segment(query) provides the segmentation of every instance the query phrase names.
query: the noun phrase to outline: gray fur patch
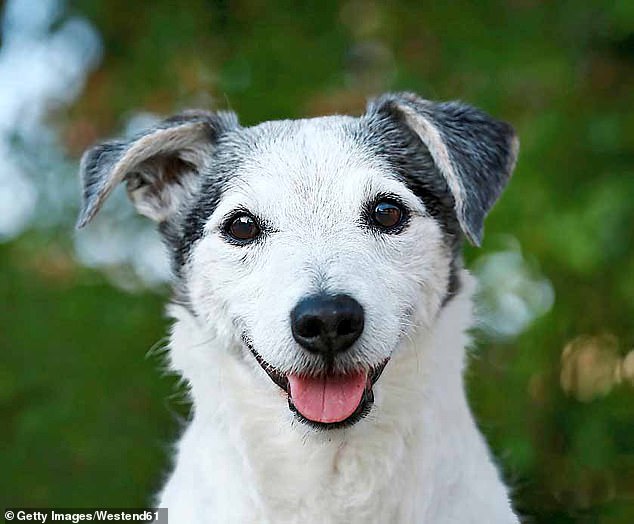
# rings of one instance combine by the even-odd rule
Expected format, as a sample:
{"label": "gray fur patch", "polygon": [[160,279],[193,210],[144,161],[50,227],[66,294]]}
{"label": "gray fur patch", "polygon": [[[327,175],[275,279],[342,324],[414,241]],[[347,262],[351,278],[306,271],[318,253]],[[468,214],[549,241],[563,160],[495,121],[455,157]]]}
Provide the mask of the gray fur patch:
{"label": "gray fur patch", "polygon": [[458,102],[436,103],[424,100],[411,93],[385,94],[370,104],[368,113],[376,113],[388,116],[413,130],[425,145],[452,193],[457,217],[465,234],[473,244],[479,245],[482,239],[484,218],[499,196],[511,175],[516,161],[519,145],[513,129],[509,124],[492,118],[481,111]]}
{"label": "gray fur patch", "polygon": [[383,159],[399,179],[422,201],[430,215],[439,223],[452,256],[448,289],[446,301],[460,290],[459,271],[462,267],[461,247],[463,235],[454,207],[454,199],[444,178],[440,173],[429,152],[413,130],[403,124],[390,113],[372,110],[360,118],[353,130],[355,137],[370,153]]}

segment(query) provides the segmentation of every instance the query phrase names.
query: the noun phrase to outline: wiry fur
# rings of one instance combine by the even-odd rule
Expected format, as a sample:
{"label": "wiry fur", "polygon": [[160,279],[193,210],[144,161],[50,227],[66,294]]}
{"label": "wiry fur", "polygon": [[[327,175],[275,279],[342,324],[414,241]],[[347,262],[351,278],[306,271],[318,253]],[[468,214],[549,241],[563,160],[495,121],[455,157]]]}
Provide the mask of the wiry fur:
{"label": "wiry fur", "polygon": [[[170,518],[177,522],[338,523],[516,523],[505,490],[468,409],[461,377],[468,338],[464,331],[471,323],[470,295],[474,284],[465,272],[465,290],[445,307],[431,331],[416,330],[404,343],[375,386],[376,404],[368,417],[350,429],[317,433],[296,422],[285,406],[286,400],[258,367],[233,357],[225,334],[209,330],[182,308],[170,310],[176,321],[172,334],[172,361],[175,368],[189,377],[196,414],[177,447],[176,468],[158,501],[162,507],[170,507]],[[208,354],[211,347],[214,352],[213,367]]]}
{"label": "wiry fur", "polygon": [[[298,121],[268,122],[252,128],[240,128],[235,119],[211,114],[174,120],[128,144],[120,143],[105,156],[89,151],[81,164],[88,186],[82,223],[91,218],[115,182],[127,178],[137,208],[157,220],[173,256],[178,303],[169,308],[174,320],[170,348],[172,366],[188,380],[195,409],[191,423],[179,442],[174,470],[157,502],[170,510],[170,522],[194,524],[210,522],[315,523],[517,523],[506,492],[468,408],[462,378],[471,312],[472,278],[462,269],[459,250],[463,233],[477,243],[484,218],[509,176],[516,155],[511,127],[463,105],[432,104],[410,95],[387,95],[374,102],[360,119],[340,116]],[[256,361],[245,341],[279,374],[326,373],[324,360],[300,347],[291,335],[289,313],[302,298],[315,293],[347,294],[363,305],[366,326],[356,343],[328,365],[339,373],[373,368],[390,359],[374,388],[375,402],[366,418],[347,428],[319,431],[302,424],[288,408],[288,398]],[[397,232],[380,231],[369,218],[376,201],[389,196],[407,209],[407,218]],[[226,224],[236,212],[248,212],[257,219],[262,234],[248,245],[237,245],[227,237]],[[200,129],[215,131],[204,137]]]}

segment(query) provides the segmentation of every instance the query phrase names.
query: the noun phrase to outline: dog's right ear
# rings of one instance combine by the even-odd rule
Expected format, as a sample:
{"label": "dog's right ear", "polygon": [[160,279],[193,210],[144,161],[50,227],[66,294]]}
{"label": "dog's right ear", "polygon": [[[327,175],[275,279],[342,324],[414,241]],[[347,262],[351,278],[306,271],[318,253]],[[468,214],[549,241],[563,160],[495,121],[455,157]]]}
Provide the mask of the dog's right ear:
{"label": "dog's right ear", "polygon": [[199,187],[200,175],[209,159],[219,138],[226,132],[239,126],[236,115],[228,112],[213,113],[202,111],[189,111],[167,119],[148,131],[128,141],[110,141],[95,146],[85,152],[81,160],[80,169],[83,197],[82,208],[77,221],[77,228],[85,226],[97,213],[112,190],[122,181],[126,180],[128,193],[138,212],[158,222],[163,222],[176,213],[183,202]]}

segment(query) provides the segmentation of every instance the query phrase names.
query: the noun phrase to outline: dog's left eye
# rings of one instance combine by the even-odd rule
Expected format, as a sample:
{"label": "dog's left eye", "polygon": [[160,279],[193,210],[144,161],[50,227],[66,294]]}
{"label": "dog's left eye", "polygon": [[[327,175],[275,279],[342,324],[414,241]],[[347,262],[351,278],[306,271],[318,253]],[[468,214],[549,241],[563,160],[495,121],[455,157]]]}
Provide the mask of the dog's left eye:
{"label": "dog's left eye", "polygon": [[373,210],[371,217],[374,224],[385,230],[392,230],[402,224],[405,216],[405,212],[401,205],[390,200],[382,200],[377,202]]}
{"label": "dog's left eye", "polygon": [[244,213],[232,218],[225,227],[225,233],[231,238],[243,242],[249,241],[255,239],[260,233],[260,229],[253,217],[248,214]]}

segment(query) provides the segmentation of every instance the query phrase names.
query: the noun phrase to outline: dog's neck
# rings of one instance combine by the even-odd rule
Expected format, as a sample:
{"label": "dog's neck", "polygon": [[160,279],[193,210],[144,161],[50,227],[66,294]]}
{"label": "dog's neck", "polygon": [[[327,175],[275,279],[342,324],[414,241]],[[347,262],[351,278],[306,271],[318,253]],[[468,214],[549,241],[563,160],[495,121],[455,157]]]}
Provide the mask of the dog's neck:
{"label": "dog's neck", "polygon": [[[167,485],[162,501],[171,506],[172,484],[182,490],[184,476],[191,480],[191,489],[213,506],[217,521],[234,522],[222,508],[249,508],[242,521],[313,522],[318,514],[323,522],[415,522],[434,517],[441,523],[450,492],[455,494],[468,485],[483,486],[483,497],[493,497],[493,505],[506,496],[466,403],[462,375],[468,337],[465,332],[471,324],[472,278],[463,273],[463,290],[444,306],[433,329],[408,340],[393,357],[375,387],[375,405],[366,419],[347,429],[317,432],[297,421],[286,407],[286,394],[273,384],[256,364],[240,357],[235,348],[215,345],[231,337],[210,335],[189,313],[177,310],[171,345],[173,365],[189,379],[196,413],[180,444],[178,461],[174,476],[180,479]],[[213,367],[208,366],[205,352],[214,352]]]}

